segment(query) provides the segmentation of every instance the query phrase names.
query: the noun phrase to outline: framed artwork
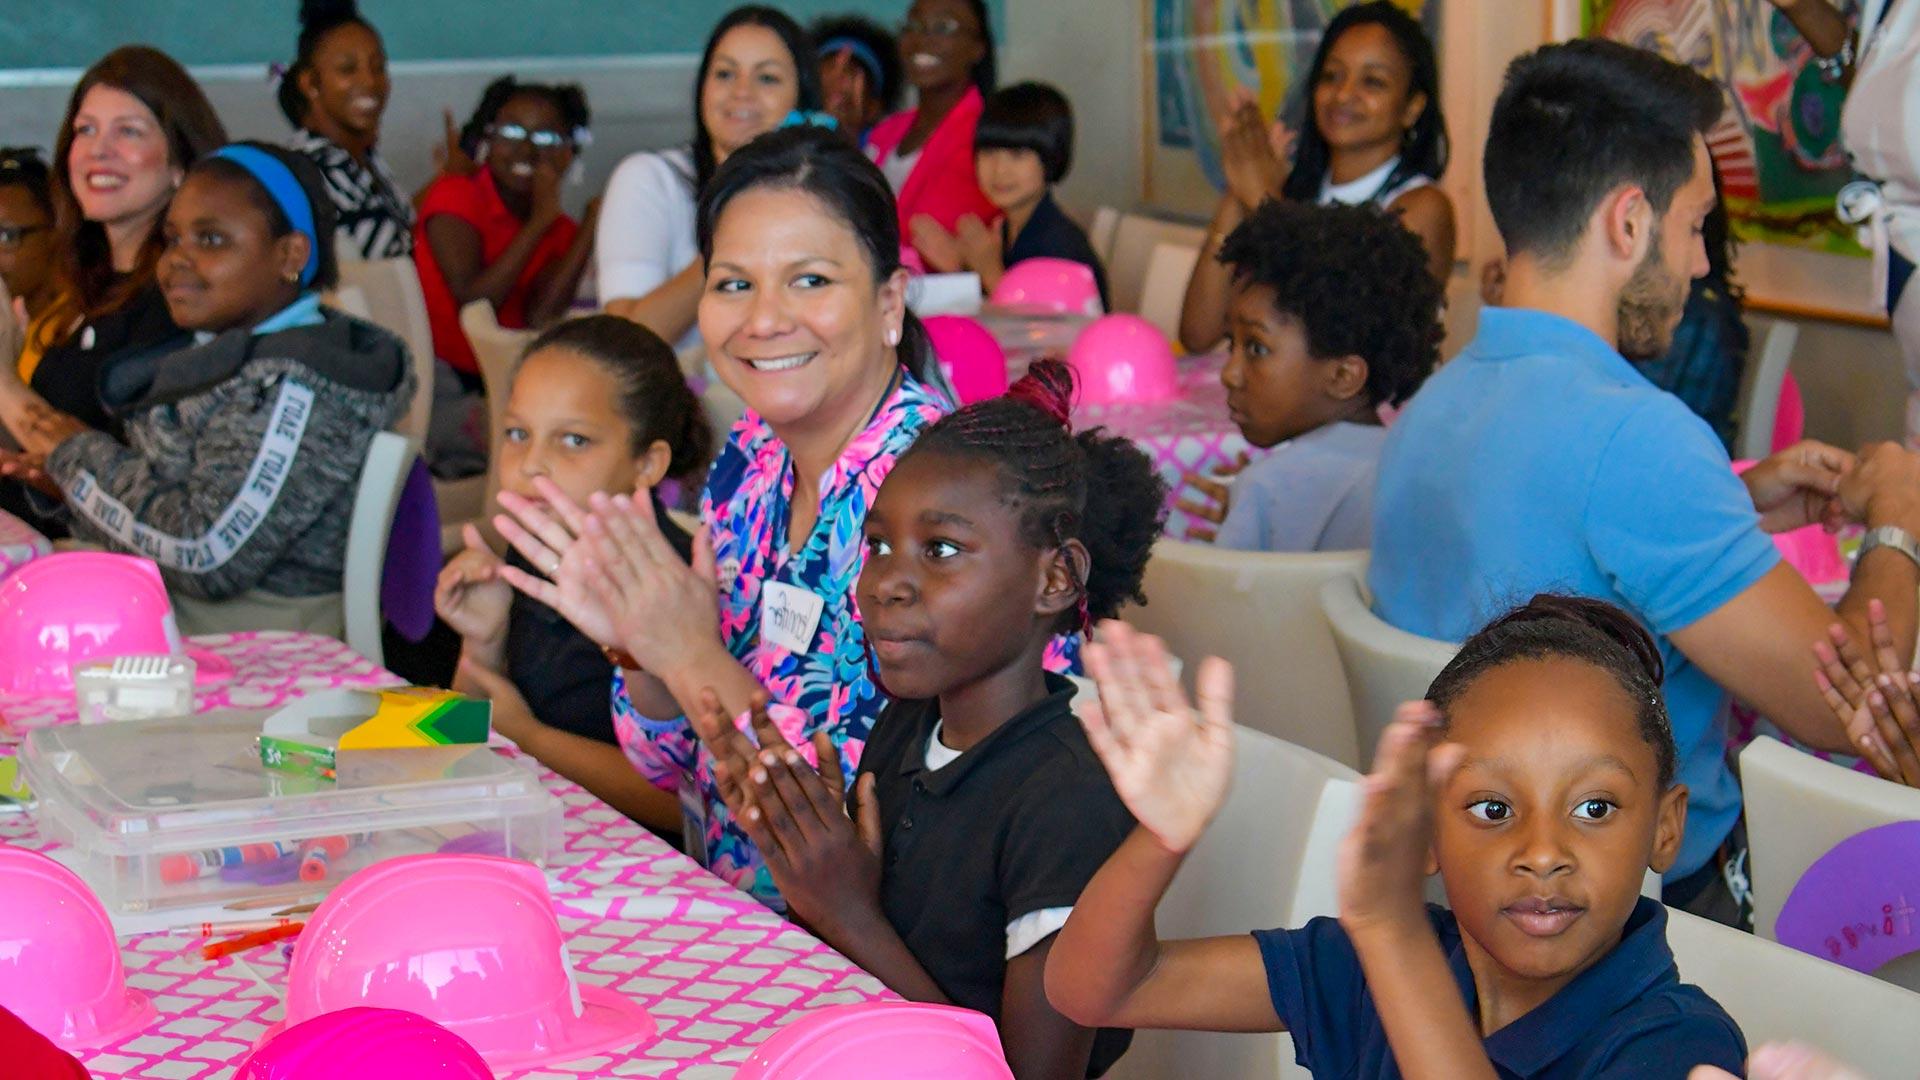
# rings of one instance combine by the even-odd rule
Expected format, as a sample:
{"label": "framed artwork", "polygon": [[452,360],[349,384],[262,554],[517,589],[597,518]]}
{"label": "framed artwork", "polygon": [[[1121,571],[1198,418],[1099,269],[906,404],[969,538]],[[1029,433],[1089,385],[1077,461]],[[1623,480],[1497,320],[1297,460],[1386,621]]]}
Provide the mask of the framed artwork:
{"label": "framed artwork", "polygon": [[[1214,117],[1239,88],[1254,91],[1266,116],[1280,116],[1297,129],[1308,105],[1303,79],[1328,20],[1355,0],[1144,0],[1149,31],[1145,59],[1144,201],[1153,208],[1178,215],[1209,216],[1224,186]],[[1395,0],[1421,20],[1433,42],[1440,43],[1443,0]]]}
{"label": "framed artwork", "polygon": [[1734,264],[1751,306],[1799,316],[1884,325],[1871,296],[1871,263],[1851,228],[1834,215],[1834,195],[1853,177],[1839,131],[1845,88],[1822,74],[1802,37],[1768,0],[1560,0],[1556,29],[1577,17],[1577,33],[1604,37],[1651,50],[1692,67],[1721,87],[1728,106],[1707,141],[1721,173],[1733,234],[1740,245]]}

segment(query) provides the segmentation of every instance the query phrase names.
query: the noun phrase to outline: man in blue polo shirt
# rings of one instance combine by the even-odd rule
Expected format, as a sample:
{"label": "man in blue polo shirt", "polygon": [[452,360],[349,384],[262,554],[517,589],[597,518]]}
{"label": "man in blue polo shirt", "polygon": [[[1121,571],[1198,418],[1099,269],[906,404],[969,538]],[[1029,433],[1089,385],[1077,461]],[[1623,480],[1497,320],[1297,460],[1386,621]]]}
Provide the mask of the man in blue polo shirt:
{"label": "man in blue polo shirt", "polygon": [[1890,443],[1855,455],[1805,442],[1736,477],[1718,437],[1679,400],[1651,385],[1626,358],[1656,358],[1668,348],[1692,279],[1708,268],[1700,229],[1715,200],[1704,136],[1724,105],[1713,83],[1649,53],[1612,49],[1559,51],[1551,65],[1516,63],[1493,115],[1484,161],[1486,192],[1510,259],[1504,307],[1484,310],[1476,340],[1428,381],[1391,430],[1380,462],[1370,580],[1377,613],[1397,627],[1425,636],[1459,641],[1497,613],[1540,592],[1574,592],[1623,605],[1655,633],[1667,665],[1664,687],[1689,796],[1685,841],[1664,889],[1667,902],[1731,923],[1748,922],[1739,788],[1724,756],[1728,691],[1751,703],[1805,746],[1857,752],[1812,680],[1810,649],[1837,617],[1780,558],[1767,533],[1845,517],[1871,529],[1838,616],[1864,642],[1869,599],[1884,600],[1903,665],[1911,662],[1920,571],[1920,460]]}

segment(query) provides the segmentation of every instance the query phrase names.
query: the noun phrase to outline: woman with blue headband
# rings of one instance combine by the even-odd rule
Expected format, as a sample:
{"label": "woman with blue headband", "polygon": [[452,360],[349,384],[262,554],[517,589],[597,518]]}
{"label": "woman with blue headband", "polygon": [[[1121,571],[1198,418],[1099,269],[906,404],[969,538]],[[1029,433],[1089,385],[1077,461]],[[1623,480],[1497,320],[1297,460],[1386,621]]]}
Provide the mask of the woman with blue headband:
{"label": "woman with blue headband", "polygon": [[235,143],[194,164],[166,210],[157,276],[174,322],[195,335],[192,344],[171,354],[123,359],[103,375],[102,400],[126,424],[124,442],[54,408],[9,372],[0,371],[0,418],[21,451],[0,453],[0,474],[16,475],[65,500],[75,537],[104,547],[150,557],[158,563],[186,634],[279,628],[338,634],[346,536],[362,462],[372,437],[406,411],[415,387],[405,346],[388,332],[320,306],[319,293],[335,283],[334,211],[313,163],[293,152],[258,143]]}

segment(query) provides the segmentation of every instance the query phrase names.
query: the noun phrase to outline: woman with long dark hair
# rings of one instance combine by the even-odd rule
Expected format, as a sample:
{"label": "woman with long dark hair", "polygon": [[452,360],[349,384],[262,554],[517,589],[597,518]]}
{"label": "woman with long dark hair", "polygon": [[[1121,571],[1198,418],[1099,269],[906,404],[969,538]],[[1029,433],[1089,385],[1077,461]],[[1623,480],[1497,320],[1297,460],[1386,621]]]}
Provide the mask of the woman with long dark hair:
{"label": "woman with long dark hair", "polygon": [[704,275],[694,243],[695,202],[700,192],[734,150],[783,123],[797,110],[808,113],[821,107],[819,73],[809,38],[789,16],[763,5],[736,7],[719,21],[706,43],[694,88],[695,135],[689,147],[633,154],[621,162],[607,183],[597,241],[597,285],[605,310],[643,324],[680,349],[696,343],[695,314]]}
{"label": "woman with long dark hair", "polygon": [[1343,9],[1328,25],[1307,73],[1308,109],[1298,138],[1281,123],[1268,124],[1250,95],[1238,97],[1219,122],[1227,188],[1210,225],[1208,239],[1188,285],[1180,325],[1180,342],[1194,353],[1214,348],[1225,332],[1230,272],[1216,257],[1223,239],[1262,201],[1272,198],[1324,203],[1370,203],[1392,211],[1424,242],[1435,278],[1445,281],[1453,265],[1455,229],[1452,203],[1437,185],[1448,161],[1448,143],[1433,44],[1415,19],[1388,0],[1372,0]]}

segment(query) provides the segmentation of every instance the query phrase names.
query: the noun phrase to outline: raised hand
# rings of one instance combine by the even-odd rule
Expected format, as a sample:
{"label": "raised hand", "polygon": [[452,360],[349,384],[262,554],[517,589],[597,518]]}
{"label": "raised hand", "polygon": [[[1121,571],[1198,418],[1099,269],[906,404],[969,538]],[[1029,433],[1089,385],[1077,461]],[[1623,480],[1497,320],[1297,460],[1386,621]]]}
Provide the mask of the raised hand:
{"label": "raised hand", "polygon": [[1000,271],[1002,257],[999,230],[972,214],[965,214],[957,222],[956,242],[965,266],[980,272]]}
{"label": "raised hand", "polygon": [[1221,121],[1220,133],[1222,166],[1228,191],[1244,208],[1251,210],[1267,199],[1278,195],[1285,183],[1289,170],[1284,158],[1275,154],[1275,135],[1253,99],[1246,97],[1241,99]]}
{"label": "raised hand", "polygon": [[469,522],[461,531],[465,546],[446,564],[438,578],[434,594],[435,612],[467,643],[496,651],[504,642],[514,589],[497,573],[504,563],[485,543],[475,526]]}
{"label": "raised hand", "polygon": [[505,512],[492,519],[500,533],[542,576],[531,575],[511,565],[501,565],[496,574],[510,585],[560,613],[584,635],[603,648],[622,647],[608,609],[607,596],[597,588],[599,577],[587,545],[578,542],[588,514],[544,476],[533,482],[543,502],[537,503],[503,490],[497,499]]}
{"label": "raised hand", "polygon": [[1116,791],[1138,822],[1172,853],[1190,850],[1224,802],[1230,785],[1233,764],[1232,669],[1225,661],[1210,657],[1200,666],[1197,682],[1200,709],[1188,705],[1160,639],[1137,633],[1116,619],[1102,622],[1084,657],[1099,692],[1099,702],[1081,708],[1081,720],[1090,744],[1109,773]]}
{"label": "raised hand", "polygon": [[596,493],[588,499],[592,511],[582,520],[583,533],[590,551],[586,566],[594,588],[605,600],[611,628],[619,643],[645,670],[657,673],[673,672],[720,641],[714,559],[704,526],[695,536],[692,565],[684,563],[659,528],[650,498]]}
{"label": "raised hand", "polygon": [[1872,657],[1862,652],[1842,622],[1829,627],[1829,641],[1816,643],[1813,650],[1818,664],[1814,677],[1828,706],[1846,730],[1850,741],[1881,777],[1911,786],[1920,786],[1920,702],[1916,702],[1918,677],[1901,663],[1882,601],[1869,601],[1868,618]]}
{"label": "raised hand", "polygon": [[769,712],[769,699],[764,691],[755,691],[749,706],[749,723],[755,733],[751,737],[726,713],[716,691],[709,687],[702,689],[694,708],[688,711],[689,723],[711,757],[719,794],[736,819],[743,818],[754,801],[748,778],[762,749],[779,752],[792,748],[771,718]]}
{"label": "raised hand", "polygon": [[1402,920],[1422,921],[1425,868],[1433,837],[1436,797],[1463,761],[1464,748],[1440,742],[1438,711],[1428,701],[1403,704],[1379,740],[1373,772],[1365,778],[1363,804],[1357,821],[1341,845],[1337,873],[1340,921],[1350,932]]}
{"label": "raised hand", "polygon": [[461,144],[460,131],[451,109],[443,109],[443,140],[434,147],[432,156],[439,172],[450,175],[467,176],[478,170],[479,166],[472,156],[468,155]]}
{"label": "raised hand", "polygon": [[869,917],[879,909],[881,830],[872,774],[860,777],[857,828],[844,809],[844,781],[835,749],[824,732],[814,735],[814,744],[825,773],[811,769],[796,750],[763,747],[749,774],[753,800],[740,819],[742,827],[762,855],[781,894],[796,914],[830,938],[838,936],[834,928]]}
{"label": "raised hand", "polygon": [[960,271],[964,264],[964,258],[958,239],[928,214],[916,214],[909,220],[909,241],[918,251],[930,271],[944,273]]}

